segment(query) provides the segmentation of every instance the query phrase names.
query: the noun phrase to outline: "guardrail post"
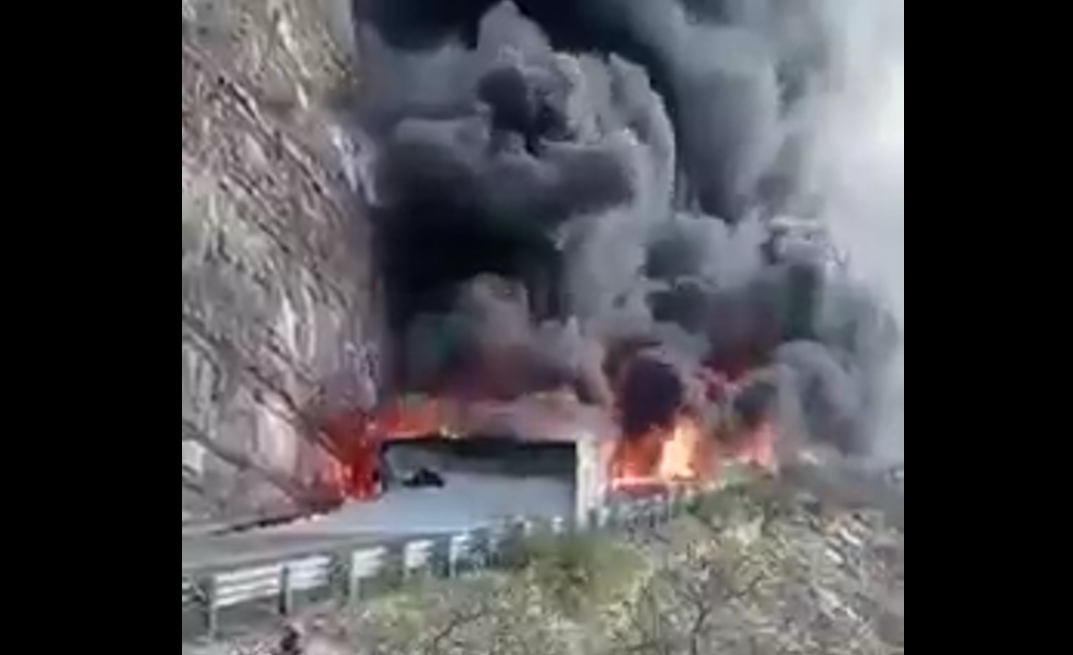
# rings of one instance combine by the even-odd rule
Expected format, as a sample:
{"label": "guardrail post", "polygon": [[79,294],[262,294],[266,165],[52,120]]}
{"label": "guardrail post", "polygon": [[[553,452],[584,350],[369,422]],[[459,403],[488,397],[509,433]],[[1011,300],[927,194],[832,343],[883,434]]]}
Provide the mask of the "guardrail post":
{"label": "guardrail post", "polygon": [[198,586],[202,596],[203,616],[205,632],[208,639],[213,640],[218,636],[219,632],[218,593],[218,589],[216,580],[214,576],[210,576],[199,579]]}
{"label": "guardrail post", "polygon": [[480,568],[479,560],[480,538],[479,531],[472,531],[461,537],[452,540],[450,550],[451,573],[453,577],[459,577]]}
{"label": "guardrail post", "polygon": [[631,499],[620,502],[616,508],[616,520],[615,527],[619,530],[633,530],[636,517],[636,501]]}
{"label": "guardrail post", "polygon": [[456,537],[452,536],[447,536],[439,539],[436,543],[433,554],[433,568],[435,576],[447,579],[452,579],[458,576],[458,559],[455,547]]}
{"label": "guardrail post", "polygon": [[686,511],[686,500],[685,491],[681,488],[676,488],[672,491],[669,503],[669,511],[672,520],[681,517]]}
{"label": "guardrail post", "polygon": [[383,592],[391,593],[399,590],[407,583],[410,577],[407,558],[410,542],[401,542],[393,545],[387,549],[384,565],[378,576]]}
{"label": "guardrail post", "polygon": [[353,553],[340,551],[334,554],[332,558],[332,578],[330,583],[333,595],[345,605],[358,601],[360,593],[353,565],[354,559]]}
{"label": "guardrail post", "polygon": [[355,603],[361,601],[363,597],[366,578],[360,576],[354,563],[355,553],[350,553],[349,556],[347,587],[348,599],[348,603]]}
{"label": "guardrail post", "polygon": [[651,530],[657,528],[659,524],[658,515],[658,497],[648,497],[642,502],[639,509],[639,517],[635,527]]}
{"label": "guardrail post", "polygon": [[657,527],[665,525],[670,522],[670,493],[669,491],[660,495],[657,499],[654,507],[656,514],[655,519],[655,523]]}
{"label": "guardrail post", "polygon": [[532,524],[527,521],[515,521],[510,524],[502,541],[492,547],[492,560],[494,568],[513,569],[520,565],[523,557],[525,547],[531,535]]}
{"label": "guardrail post", "polygon": [[707,498],[708,494],[703,494],[696,490],[691,488],[684,495],[683,501],[685,513],[689,513],[696,512]]}
{"label": "guardrail post", "polygon": [[492,530],[488,528],[481,528],[472,533],[471,537],[473,541],[468,558],[467,569],[480,570],[486,570],[491,566],[494,560],[494,546],[493,541],[494,539]]}
{"label": "guardrail post", "polygon": [[295,594],[292,583],[292,573],[290,565],[284,565],[281,571],[279,609],[280,615],[284,618],[289,618],[294,615],[295,607]]}
{"label": "guardrail post", "polygon": [[663,511],[663,518],[665,523],[669,524],[677,518],[676,507],[677,490],[671,490],[663,499],[664,506]]}
{"label": "guardrail post", "polygon": [[589,521],[588,530],[595,532],[607,532],[611,527],[613,514],[613,510],[606,506],[593,508]]}

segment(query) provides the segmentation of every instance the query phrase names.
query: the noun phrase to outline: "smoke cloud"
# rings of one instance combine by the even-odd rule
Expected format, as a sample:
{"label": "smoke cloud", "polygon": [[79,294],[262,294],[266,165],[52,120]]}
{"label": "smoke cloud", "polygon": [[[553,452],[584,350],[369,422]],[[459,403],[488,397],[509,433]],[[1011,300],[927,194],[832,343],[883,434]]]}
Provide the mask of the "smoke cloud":
{"label": "smoke cloud", "polygon": [[[784,0],[529,0],[524,2],[377,0],[358,3],[368,87],[362,116],[378,150],[369,194],[376,199],[394,327],[407,335],[403,384],[418,389],[482,387],[478,393],[506,397],[543,388],[573,387],[585,402],[610,406],[619,381],[637,430],[699,397],[684,369],[702,367],[738,379],[755,380],[738,401],[742,421],[755,421],[776,406],[789,432],[827,443],[850,455],[870,451],[900,338],[899,322],[867,287],[852,278],[819,221],[825,184],[806,174],[818,159],[827,140],[823,121],[843,46],[823,0],[788,2]],[[615,380],[614,352],[636,344],[670,355],[641,358],[621,381]],[[780,219],[788,213],[803,213],[802,220]]]}
{"label": "smoke cloud", "polygon": [[[824,191],[824,216],[834,237],[853,257],[852,281],[857,299],[841,311],[843,315],[860,316],[875,329],[874,306],[880,302],[887,320],[899,334],[890,362],[874,356],[871,361],[885,361],[885,366],[872,365],[867,373],[881,381],[874,385],[871,457],[883,463],[904,463],[905,385],[905,4],[904,0],[826,0],[824,17],[830,26],[831,53],[842,79],[820,99],[816,144],[807,167],[814,178],[810,183]],[[861,337],[857,350],[868,348],[871,342]]]}

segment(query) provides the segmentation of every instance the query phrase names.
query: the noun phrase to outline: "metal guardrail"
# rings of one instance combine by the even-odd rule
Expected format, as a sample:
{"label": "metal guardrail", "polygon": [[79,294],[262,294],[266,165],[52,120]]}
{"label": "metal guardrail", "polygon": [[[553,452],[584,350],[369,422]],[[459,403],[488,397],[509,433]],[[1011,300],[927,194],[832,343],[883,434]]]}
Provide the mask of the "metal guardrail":
{"label": "metal guardrail", "polygon": [[509,566],[520,545],[538,535],[556,536],[643,527],[656,527],[696,507],[703,497],[699,492],[685,492],[658,496],[641,500],[617,501],[594,513],[582,527],[567,519],[537,521],[524,518],[494,526],[462,533],[381,544],[316,550],[232,568],[215,568],[182,575],[183,641],[218,638],[225,628],[251,626],[258,622],[291,618],[304,608],[327,602],[357,603],[396,588],[408,581],[431,577],[449,579],[477,571]]}

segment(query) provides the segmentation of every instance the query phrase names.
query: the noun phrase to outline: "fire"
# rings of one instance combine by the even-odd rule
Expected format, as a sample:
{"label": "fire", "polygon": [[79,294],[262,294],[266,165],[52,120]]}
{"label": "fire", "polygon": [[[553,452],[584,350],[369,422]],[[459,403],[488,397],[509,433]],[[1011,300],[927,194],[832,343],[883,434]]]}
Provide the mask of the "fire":
{"label": "fire", "polygon": [[[704,366],[696,367],[682,366],[656,348],[643,345],[625,354],[616,372],[619,422],[625,433],[610,454],[610,491],[635,494],[683,487],[704,487],[717,483],[727,465],[737,463],[773,470],[776,466],[775,444],[777,439],[776,424],[769,419],[747,427],[729,419],[736,413],[732,409],[743,387],[745,374],[733,375]],[[700,417],[714,412],[726,416],[717,420],[704,420]],[[638,421],[649,423],[649,428],[639,433],[628,431],[644,425]]]}
{"label": "fire", "polygon": [[[501,431],[514,420],[528,436],[555,439],[571,438],[571,428],[577,429],[582,403],[574,396],[560,394],[549,396],[529,396],[512,403],[463,401],[448,397],[412,396],[399,398],[370,413],[356,411],[335,416],[323,428],[338,450],[340,460],[332,474],[332,482],[340,499],[373,500],[380,494],[379,456],[383,443],[416,439],[434,435],[457,439],[462,435]],[[775,449],[778,429],[772,420],[750,429],[710,428],[689,411],[681,410],[669,427],[658,427],[640,435],[602,434],[609,492],[642,494],[684,487],[705,487],[717,482],[727,464],[740,463],[771,470],[777,467]],[[609,425],[615,425],[608,412]]]}
{"label": "fire", "polygon": [[713,453],[710,447],[710,440],[705,437],[703,430],[696,421],[687,418],[679,421],[673,428],[664,444],[662,456],[658,472],[661,479],[678,483],[695,484],[710,480],[712,476]]}
{"label": "fire", "polygon": [[698,420],[684,415],[669,429],[658,429],[636,437],[627,437],[613,447],[610,468],[610,491],[638,494],[684,487],[704,487],[717,483],[726,465],[740,464],[773,471],[777,468],[775,448],[777,433],[774,422],[767,422],[758,428],[749,432],[730,435],[708,434]]}
{"label": "fire", "polygon": [[610,467],[610,490],[615,491],[643,492],[663,489],[679,485],[699,485],[712,479],[714,472],[711,467],[716,460],[700,424],[688,417],[682,417],[671,429],[654,429],[643,435],[627,436],[613,446]]}
{"label": "fire", "polygon": [[330,475],[330,481],[340,499],[371,500],[378,496],[380,483],[379,460],[381,447],[385,442],[417,439],[434,434],[453,435],[452,426],[456,417],[452,404],[437,398],[422,396],[410,396],[396,399],[373,412],[352,411],[331,417],[322,428],[338,450],[339,456]]}
{"label": "fire", "polygon": [[772,421],[766,421],[757,428],[739,437],[737,447],[729,449],[728,454],[731,461],[753,466],[766,470],[773,471],[778,468],[778,462],[776,448],[778,437],[776,424]]}
{"label": "fire", "polygon": [[427,396],[409,396],[394,401],[382,408],[368,420],[367,430],[373,433],[378,440],[392,440],[396,441],[421,438],[433,434],[454,435],[452,427],[457,419],[457,413],[452,404],[445,400]]}

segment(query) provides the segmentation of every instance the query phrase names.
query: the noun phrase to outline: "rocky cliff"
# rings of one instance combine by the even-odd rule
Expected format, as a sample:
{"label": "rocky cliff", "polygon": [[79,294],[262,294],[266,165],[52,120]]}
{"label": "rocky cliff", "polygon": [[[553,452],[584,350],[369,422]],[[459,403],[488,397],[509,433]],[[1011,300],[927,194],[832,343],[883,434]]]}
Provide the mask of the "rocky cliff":
{"label": "rocky cliff", "polygon": [[368,232],[345,152],[353,152],[337,109],[355,88],[343,0],[182,0],[182,523],[286,510],[314,484],[326,460],[307,415],[328,379],[353,378],[354,355],[374,341],[374,299]]}

